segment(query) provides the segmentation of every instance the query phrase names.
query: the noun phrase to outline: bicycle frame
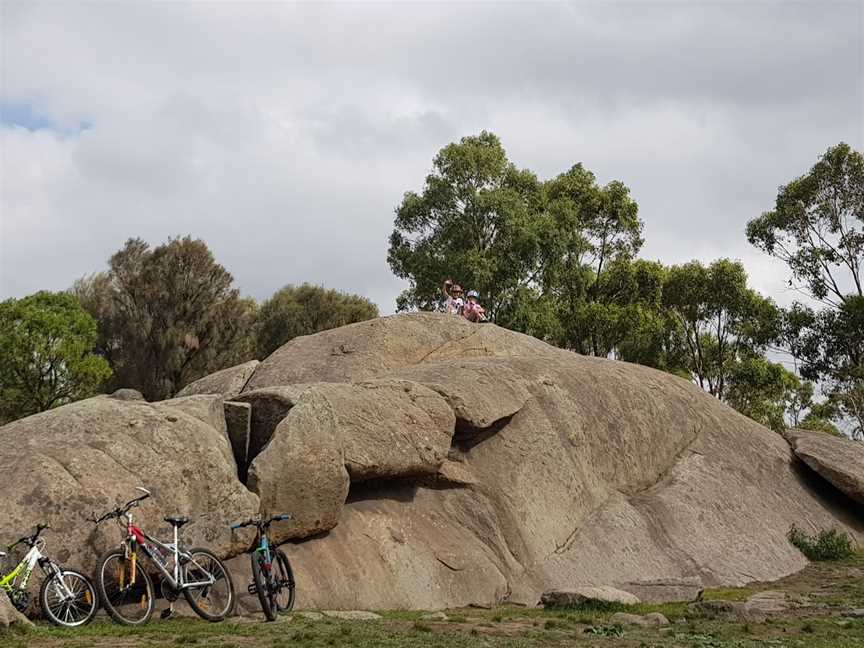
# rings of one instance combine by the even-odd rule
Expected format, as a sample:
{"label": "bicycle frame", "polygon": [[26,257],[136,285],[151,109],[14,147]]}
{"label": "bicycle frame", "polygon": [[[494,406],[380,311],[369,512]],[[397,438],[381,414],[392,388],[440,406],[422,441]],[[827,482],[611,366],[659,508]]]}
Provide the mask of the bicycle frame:
{"label": "bicycle frame", "polygon": [[259,546],[255,549],[255,553],[263,554],[264,560],[264,567],[269,570],[272,565],[272,553],[271,555],[269,540],[266,531],[262,533],[259,533]]}
{"label": "bicycle frame", "polygon": [[[137,558],[137,551],[139,547],[152,564],[157,568],[172,589],[179,591],[210,586],[215,584],[215,578],[193,559],[190,554],[179,550],[179,534],[178,527],[173,526],[173,543],[164,543],[146,533],[139,528],[133,525],[132,514],[128,512],[124,516],[127,522],[127,534],[123,543],[127,558],[132,563],[129,586],[135,585],[136,573],[135,566]],[[191,563],[208,576],[208,580],[187,582],[181,566],[187,563]],[[164,561],[151,549],[150,545],[155,545],[167,551],[173,560],[173,565],[170,572],[167,565],[169,560]]]}
{"label": "bicycle frame", "polygon": [[[15,568],[8,574],[0,578],[0,589],[11,592],[16,589],[21,590],[26,589],[30,578],[37,565],[41,567],[43,574],[47,577],[60,570],[39,550],[41,541],[34,544]],[[72,597],[72,593],[61,577],[58,581],[64,590],[66,595]],[[20,575],[20,581],[16,582]]]}

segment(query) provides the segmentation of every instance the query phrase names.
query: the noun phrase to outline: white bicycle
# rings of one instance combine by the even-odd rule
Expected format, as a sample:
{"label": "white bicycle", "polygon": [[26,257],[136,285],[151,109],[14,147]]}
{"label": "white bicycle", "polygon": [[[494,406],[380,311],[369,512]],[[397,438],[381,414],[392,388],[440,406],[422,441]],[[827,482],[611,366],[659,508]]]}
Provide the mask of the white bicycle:
{"label": "white bicycle", "polygon": [[[84,575],[78,572],[64,569],[45,555],[45,540],[39,537],[44,529],[48,529],[48,525],[38,524],[34,534],[24,537],[7,547],[7,552],[22,544],[29,548],[26,554],[8,574],[4,574],[0,570],[0,587],[9,597],[14,607],[23,613],[29,608],[30,598],[27,587],[31,575],[38,564],[45,576],[40,590],[39,599],[44,615],[55,625],[66,627],[78,627],[90,622],[98,610],[98,598],[92,582]],[[0,559],[6,559],[9,554],[0,550]]]}

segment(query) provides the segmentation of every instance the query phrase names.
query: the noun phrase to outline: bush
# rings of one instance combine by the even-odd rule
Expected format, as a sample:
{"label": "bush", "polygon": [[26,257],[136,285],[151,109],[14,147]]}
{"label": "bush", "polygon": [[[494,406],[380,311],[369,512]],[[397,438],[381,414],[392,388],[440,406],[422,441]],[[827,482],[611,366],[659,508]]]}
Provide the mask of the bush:
{"label": "bush", "polygon": [[811,561],[825,561],[838,560],[853,557],[855,549],[851,537],[846,533],[835,528],[819,531],[818,535],[812,536],[793,525],[787,535],[789,541],[805,555]]}

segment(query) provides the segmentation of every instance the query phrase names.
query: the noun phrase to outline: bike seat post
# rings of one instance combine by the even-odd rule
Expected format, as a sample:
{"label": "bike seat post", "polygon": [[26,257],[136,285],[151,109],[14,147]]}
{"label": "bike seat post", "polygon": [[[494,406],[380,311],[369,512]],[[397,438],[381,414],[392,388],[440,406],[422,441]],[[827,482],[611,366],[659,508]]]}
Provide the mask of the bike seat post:
{"label": "bike seat post", "polygon": [[[180,573],[180,564],[179,533],[179,525],[173,525],[174,557],[175,582],[179,583]],[[173,602],[171,608],[173,614]]]}

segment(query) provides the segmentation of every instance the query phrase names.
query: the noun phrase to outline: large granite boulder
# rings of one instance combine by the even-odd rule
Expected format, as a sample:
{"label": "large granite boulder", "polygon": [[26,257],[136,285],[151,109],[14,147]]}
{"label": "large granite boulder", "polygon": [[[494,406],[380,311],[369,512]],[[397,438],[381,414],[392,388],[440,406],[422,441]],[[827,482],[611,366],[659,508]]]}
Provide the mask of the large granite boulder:
{"label": "large granite boulder", "polygon": [[849,497],[864,504],[864,443],[823,433],[796,429],[785,434],[796,455],[813,470]]}
{"label": "large granite boulder", "polygon": [[312,536],[332,529],[337,523],[348,492],[350,480],[346,469],[339,429],[335,426],[330,404],[324,396],[314,391],[302,397],[275,429],[265,451],[252,461],[248,475],[248,487],[260,496],[260,509],[269,514],[290,513],[293,517],[292,525],[273,529],[274,540],[280,542],[291,538]]}
{"label": "large granite boulder", "polygon": [[[613,586],[624,590],[635,581],[687,582],[690,587],[732,585],[780,577],[804,567],[805,561],[785,537],[792,524],[807,521],[822,527],[841,526],[860,539],[864,530],[863,515],[800,471],[783,438],[735,412],[684,380],[648,368],[570,353],[491,325],[472,326],[444,315],[413,315],[386,318],[294,340],[262,362],[247,388],[276,389],[281,382],[303,384],[304,399],[335,389],[320,382],[356,385],[375,379],[396,379],[420,384],[439,394],[454,412],[455,428],[449,455],[435,477],[388,474],[367,484],[339,472],[334,500],[348,487],[347,498],[329,533],[290,547],[300,579],[314,584],[298,593],[298,604],[313,607],[444,607],[493,604],[504,599],[534,605],[543,591],[584,586]],[[306,422],[333,438],[374,438],[374,425],[350,423],[359,403],[331,400]],[[294,464],[279,459],[291,444],[274,453],[278,430],[253,464],[268,465],[268,481],[283,494],[283,506],[303,500],[282,487]],[[378,412],[371,419],[382,423],[387,416]],[[271,490],[258,481],[257,492]]]}
{"label": "large granite boulder", "polygon": [[181,397],[203,394],[217,394],[229,397],[242,391],[259,364],[259,360],[253,360],[242,364],[227,368],[206,376],[185,386],[176,396]]}
{"label": "large granite boulder", "polygon": [[98,396],[0,426],[0,473],[3,477],[4,496],[0,502],[0,517],[3,521],[1,544],[15,539],[40,522],[49,523],[52,529],[46,534],[49,556],[71,567],[90,569],[101,551],[117,543],[121,535],[114,524],[104,524],[97,528],[88,519],[137,496],[136,486],[147,487],[154,496],[135,510],[136,522],[153,533],[169,531],[162,517],[173,514],[189,515],[193,522],[182,529],[186,543],[210,546],[223,555],[231,555],[246,549],[251,539],[249,534],[232,535],[227,527],[231,522],[257,513],[259,499],[237,480],[233,456],[224,433],[173,404],[118,400]]}
{"label": "large granite boulder", "polygon": [[[95,548],[104,539],[87,535],[83,515],[127,498],[132,485],[153,485],[159,513],[184,512],[203,519],[191,533],[228,557],[248,547],[249,537],[227,534],[227,523],[255,512],[294,514],[295,520],[273,526],[274,540],[284,541],[298,579],[298,606],[326,609],[441,608],[514,602],[535,605],[544,591],[592,587],[632,588],[634,583],[687,583],[690,587],[731,586],[775,579],[802,568],[807,562],[785,537],[792,524],[843,528],[860,542],[864,537],[863,509],[800,463],[783,438],[729,408],[685,380],[652,369],[558,350],[527,336],[441,314],[413,314],[383,318],[292,340],[256,367],[238,396],[236,383],[213,400],[227,399],[235,429],[230,444],[212,404],[183,398],[152,404],[93,398],[0,428],[0,474],[12,475],[12,500],[0,503],[0,513],[22,528],[47,517],[69,535],[65,546]],[[10,439],[26,438],[26,461]],[[157,519],[142,506],[142,520],[149,525]],[[247,555],[232,560],[233,565],[249,564]]]}

